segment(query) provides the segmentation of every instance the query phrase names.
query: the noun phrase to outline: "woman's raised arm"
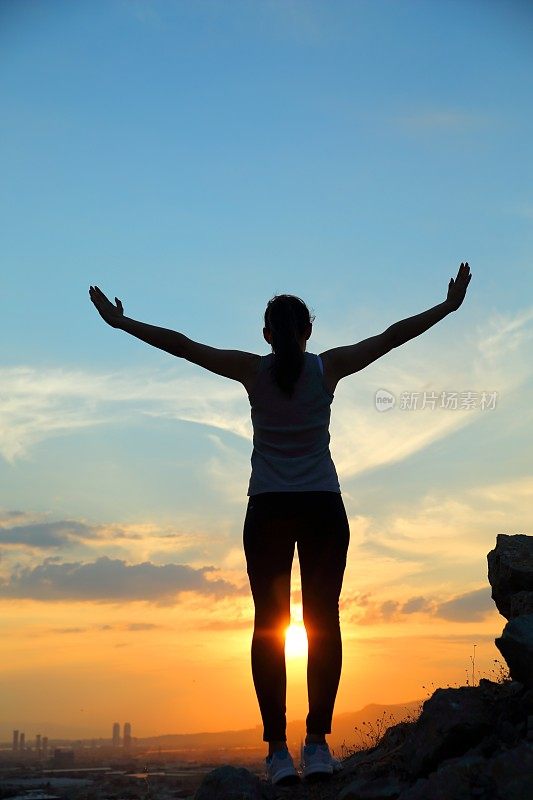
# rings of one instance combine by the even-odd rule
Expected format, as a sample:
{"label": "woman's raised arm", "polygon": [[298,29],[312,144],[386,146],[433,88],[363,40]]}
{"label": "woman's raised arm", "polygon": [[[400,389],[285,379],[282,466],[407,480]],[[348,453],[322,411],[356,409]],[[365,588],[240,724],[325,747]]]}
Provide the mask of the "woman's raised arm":
{"label": "woman's raised arm", "polygon": [[122,302],[115,296],[115,304],[111,303],[104,293],[96,285],[90,287],[89,292],[92,301],[101,316],[107,324],[114,328],[118,328],[131,334],[151,345],[167,352],[175,356],[182,356],[186,337],[178,332],[140,322],[125,316]]}
{"label": "woman's raised arm", "polygon": [[472,276],[469,269],[468,262],[461,263],[455,281],[452,277],[449,283],[447,297],[443,302],[426,311],[414,316],[400,321],[391,326],[392,331],[396,342],[394,346],[396,347],[423,333],[450,313],[458,309],[464,300],[466,290]]}
{"label": "woman's raised arm", "polygon": [[176,331],[144,323],[124,316],[122,302],[115,296],[116,304],[111,303],[105,295],[97,286],[91,286],[89,292],[92,301],[103,319],[112,327],[121,329],[143,341],[174,356],[185,359],[219,375],[236,380],[247,386],[253,379],[259,356],[255,354],[238,350],[223,350],[196,342]]}
{"label": "woman's raised arm", "polygon": [[446,300],[419,314],[394,323],[382,333],[368,338],[355,344],[331,349],[321,354],[325,371],[327,371],[329,383],[335,385],[341,378],[359,371],[390,351],[426,331],[450,313],[458,309],[464,300],[466,289],[472,277],[467,262],[460,265],[456,278],[450,280]]}

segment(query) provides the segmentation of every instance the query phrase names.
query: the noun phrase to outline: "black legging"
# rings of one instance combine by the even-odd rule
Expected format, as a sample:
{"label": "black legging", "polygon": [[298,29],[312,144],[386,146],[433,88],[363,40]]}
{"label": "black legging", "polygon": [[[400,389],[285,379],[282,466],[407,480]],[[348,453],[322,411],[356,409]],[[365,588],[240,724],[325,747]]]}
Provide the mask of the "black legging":
{"label": "black legging", "polygon": [[349,525],[341,493],[311,490],[307,492],[267,492],[249,497],[243,532],[243,541],[250,584],[255,606],[255,620],[251,651],[252,674],[264,727],[263,741],[286,741],[286,672],[284,646],[285,630],[290,622],[290,581],[295,542],[298,549],[302,590],[303,619],[308,638],[308,655],[307,674],[309,710],[306,720],[307,734],[330,734],[334,705],[342,668],[342,644],[339,619],[339,601],[350,536]]}

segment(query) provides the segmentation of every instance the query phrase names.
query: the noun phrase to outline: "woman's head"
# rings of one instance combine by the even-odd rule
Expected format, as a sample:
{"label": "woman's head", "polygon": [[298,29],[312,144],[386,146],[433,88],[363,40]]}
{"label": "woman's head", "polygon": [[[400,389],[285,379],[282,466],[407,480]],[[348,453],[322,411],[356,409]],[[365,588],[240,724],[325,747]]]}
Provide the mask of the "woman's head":
{"label": "woman's head", "polygon": [[268,302],[265,312],[263,334],[266,341],[271,344],[274,355],[272,368],[274,379],[283,393],[290,397],[303,366],[306,341],[311,335],[314,318],[310,313],[304,301],[293,295],[276,295]]}

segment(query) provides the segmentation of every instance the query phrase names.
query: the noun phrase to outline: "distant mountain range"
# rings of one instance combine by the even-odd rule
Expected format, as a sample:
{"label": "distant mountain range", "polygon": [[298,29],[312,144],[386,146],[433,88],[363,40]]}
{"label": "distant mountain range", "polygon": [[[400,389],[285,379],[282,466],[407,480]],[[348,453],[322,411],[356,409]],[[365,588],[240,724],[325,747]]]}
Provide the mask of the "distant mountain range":
{"label": "distant mountain range", "polygon": [[[333,720],[332,733],[327,736],[328,744],[338,752],[343,744],[350,749],[362,746],[368,747],[372,738],[371,728],[377,731],[379,725],[382,733],[387,728],[417,713],[424,700],[414,700],[405,703],[390,705],[373,703],[365,706],[358,711],[335,714]],[[209,732],[170,734],[148,737],[133,737],[134,747],[148,748],[152,751],[201,750],[216,750],[222,748],[259,748],[263,746],[262,733],[262,724],[252,728]],[[87,745],[94,739],[100,745],[110,742],[110,738],[96,737],[88,737],[84,735],[72,736],[72,728],[48,722],[41,722],[28,725],[19,725],[20,730],[26,730],[26,741],[33,746],[34,730],[48,736],[51,744],[66,746],[80,740]],[[289,721],[287,725],[287,739],[289,746],[296,747],[305,736],[305,719]],[[11,743],[12,730],[3,725],[3,747],[9,747]],[[55,735],[46,733],[54,730]],[[361,735],[354,729],[358,727]]]}
{"label": "distant mountain range", "polygon": [[[378,722],[382,720],[382,732],[387,728],[417,713],[424,700],[416,700],[394,705],[369,704],[357,711],[334,715],[331,735],[327,735],[328,743],[337,750],[344,742],[347,747],[352,749],[362,745],[369,746],[369,737],[365,737],[365,731],[371,734],[370,727],[377,729]],[[229,749],[258,747],[262,745],[262,724],[253,728],[189,734],[170,734],[152,737],[139,738],[135,740],[136,745],[165,750],[195,749],[208,750],[224,747]],[[295,747],[305,736],[305,719],[287,722],[287,742]],[[355,730],[356,726],[362,731],[363,740]]]}

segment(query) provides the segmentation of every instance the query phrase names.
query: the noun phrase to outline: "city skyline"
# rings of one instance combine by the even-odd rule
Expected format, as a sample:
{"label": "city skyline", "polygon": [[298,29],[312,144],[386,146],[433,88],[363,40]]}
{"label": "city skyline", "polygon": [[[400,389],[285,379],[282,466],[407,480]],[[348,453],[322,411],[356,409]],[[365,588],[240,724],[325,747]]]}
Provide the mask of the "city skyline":
{"label": "city skyline", "polygon": [[[26,750],[33,750],[37,752],[42,749],[44,756],[47,752],[49,737],[38,733],[33,735],[34,745],[31,744],[31,740],[26,741],[25,732],[18,729],[13,729],[12,734],[12,752],[20,752]],[[110,739],[112,746],[117,747],[129,748],[134,740],[132,736],[132,727],[130,722],[123,723],[123,734],[121,738],[120,733],[120,723],[114,722],[112,725],[112,730]],[[94,744],[97,740],[92,737],[91,737]]]}

